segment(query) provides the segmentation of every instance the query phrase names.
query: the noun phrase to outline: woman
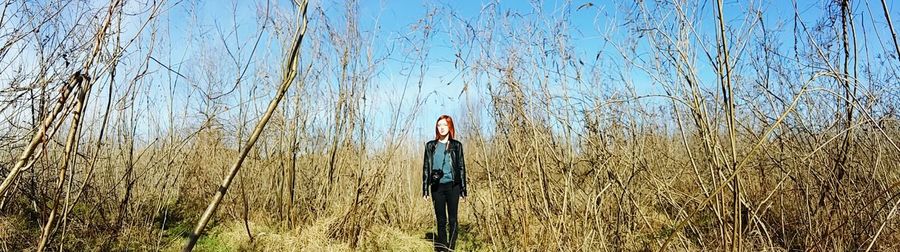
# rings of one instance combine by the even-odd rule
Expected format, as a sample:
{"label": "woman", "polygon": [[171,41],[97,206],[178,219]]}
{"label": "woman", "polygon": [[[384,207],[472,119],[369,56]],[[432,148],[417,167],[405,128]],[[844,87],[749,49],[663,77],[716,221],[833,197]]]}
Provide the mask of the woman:
{"label": "woman", "polygon": [[[458,230],[457,216],[460,196],[464,202],[467,195],[466,186],[466,172],[462,144],[454,139],[455,131],[452,118],[447,115],[441,115],[438,119],[435,126],[436,139],[426,142],[423,165],[423,199],[428,200],[430,194],[433,203],[437,226],[437,235],[434,239],[436,250],[454,249]],[[447,231],[449,225],[449,236]]]}

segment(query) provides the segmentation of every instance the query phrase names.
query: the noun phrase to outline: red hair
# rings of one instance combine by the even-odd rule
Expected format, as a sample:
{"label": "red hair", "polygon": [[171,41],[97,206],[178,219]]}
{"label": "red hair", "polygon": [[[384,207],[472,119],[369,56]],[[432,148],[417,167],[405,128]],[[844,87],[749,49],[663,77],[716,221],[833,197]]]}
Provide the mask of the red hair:
{"label": "red hair", "polygon": [[453,121],[451,117],[447,115],[441,115],[437,120],[435,124],[435,139],[440,141],[441,137],[440,132],[439,132],[437,127],[440,120],[444,120],[447,122],[449,139],[454,139],[455,135],[455,130]]}

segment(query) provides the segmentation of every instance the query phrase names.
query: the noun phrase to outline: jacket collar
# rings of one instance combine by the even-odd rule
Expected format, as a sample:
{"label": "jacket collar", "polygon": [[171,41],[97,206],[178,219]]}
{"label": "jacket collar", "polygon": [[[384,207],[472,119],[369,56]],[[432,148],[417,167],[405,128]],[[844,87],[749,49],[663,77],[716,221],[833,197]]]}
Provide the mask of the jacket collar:
{"label": "jacket collar", "polygon": [[[428,145],[434,145],[438,143],[439,143],[439,141],[435,139],[433,139],[427,142]],[[460,142],[455,139],[449,139],[449,143],[455,145],[459,144]]]}

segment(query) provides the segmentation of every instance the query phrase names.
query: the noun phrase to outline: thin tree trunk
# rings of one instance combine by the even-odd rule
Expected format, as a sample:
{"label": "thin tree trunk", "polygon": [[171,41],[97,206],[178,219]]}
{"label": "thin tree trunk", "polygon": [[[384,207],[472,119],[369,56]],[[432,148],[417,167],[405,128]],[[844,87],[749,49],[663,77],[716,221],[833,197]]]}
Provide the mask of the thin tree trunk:
{"label": "thin tree trunk", "polygon": [[885,0],[881,0],[882,5],[884,14],[889,28],[892,35],[892,39],[895,47],[895,50],[897,54],[898,60],[900,60],[900,45],[898,45],[897,36],[892,24],[892,21],[890,17],[889,12],[887,8]]}
{"label": "thin tree trunk", "polygon": [[717,0],[717,5],[720,42],[720,52],[723,56],[719,59],[722,69],[719,69],[720,78],[724,95],[727,115],[728,125],[730,145],[731,151],[730,156],[730,160],[726,160],[726,166],[731,168],[733,178],[730,182],[733,189],[732,223],[733,221],[732,240],[731,247],[733,252],[742,250],[742,222],[740,196],[741,190],[739,181],[740,177],[736,174],[738,171],[736,165],[736,146],[734,120],[735,116],[734,111],[733,88],[731,84],[727,37],[725,31],[725,26],[723,14],[723,4],[721,0]]}
{"label": "thin tree trunk", "polygon": [[[65,148],[65,153],[59,169],[58,180],[57,178],[56,189],[53,195],[53,201],[51,211],[43,229],[39,241],[37,251],[43,251],[49,239],[50,234],[54,228],[56,222],[57,212],[59,205],[59,198],[64,186],[66,171],[70,162],[75,159],[74,149],[76,149],[79,128],[80,129],[86,91],[90,88],[86,86],[79,92],[75,106],[76,106],[67,138]],[[89,79],[86,83],[90,83]]]}
{"label": "thin tree trunk", "polygon": [[229,173],[224,179],[208,207],[201,217],[192,233],[188,242],[182,251],[191,251],[195,245],[205,227],[217,208],[224,196],[232,181],[239,171],[243,161],[261,134],[267,123],[295,78],[296,74],[297,60],[303,38],[307,28],[307,19],[306,15],[308,3],[308,0],[302,0],[301,4],[295,0],[295,4],[300,8],[298,14],[299,21],[297,34],[296,32],[293,46],[287,57],[281,85],[276,95],[269,105],[266,112],[256,126],[248,142],[241,151],[240,155],[231,168]]}
{"label": "thin tree trunk", "polygon": [[[119,0],[114,0],[109,7],[106,19],[97,34],[97,39],[94,45],[93,54],[85,64],[85,66],[82,70],[82,75],[76,78],[79,80],[80,88],[76,101],[74,114],[71,122],[71,126],[67,137],[64,157],[61,165],[57,182],[56,192],[54,192],[52,209],[39,240],[37,251],[44,251],[52,231],[54,230],[60,195],[63,189],[66,171],[71,160],[75,160],[79,130],[82,123],[81,119],[87,96],[89,96],[92,84],[90,77],[86,74],[90,66],[91,62],[100,50],[106,31],[110,25],[115,8],[119,5]],[[13,177],[11,173],[8,179]],[[20,162],[25,160],[20,158]]]}

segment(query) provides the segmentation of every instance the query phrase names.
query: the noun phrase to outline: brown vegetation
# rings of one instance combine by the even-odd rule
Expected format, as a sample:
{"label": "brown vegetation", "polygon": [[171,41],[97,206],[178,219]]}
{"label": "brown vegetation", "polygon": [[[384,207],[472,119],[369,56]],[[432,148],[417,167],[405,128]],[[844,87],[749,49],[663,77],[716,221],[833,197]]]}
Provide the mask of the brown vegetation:
{"label": "brown vegetation", "polygon": [[[178,250],[187,245],[192,233],[204,231],[194,247],[199,250],[429,250],[425,236],[434,226],[431,205],[419,195],[422,145],[436,116],[423,112],[435,94],[428,87],[430,68],[442,65],[434,59],[434,40],[449,40],[452,67],[454,93],[444,94],[458,103],[458,138],[465,144],[470,196],[461,207],[461,250],[751,250],[896,250],[900,244],[900,124],[898,120],[900,56],[888,3],[823,1],[811,4],[821,15],[808,14],[796,3],[774,11],[776,3],[661,1],[613,4],[567,3],[550,10],[538,0],[529,11],[504,9],[498,1],[485,2],[477,15],[469,17],[450,8],[433,7],[394,38],[361,13],[359,1],[311,3],[308,9],[261,0],[251,23],[252,36],[239,32],[237,3],[233,3],[230,21],[202,30],[197,3],[114,1],[100,6],[74,1],[4,1],[0,27],[0,99],[0,250]],[[382,73],[397,66],[403,83],[391,85],[390,97],[379,97]],[[597,37],[581,38],[574,18],[594,17]],[[188,41],[172,41],[172,26],[187,26]],[[166,17],[180,13],[188,23],[173,24]],[[307,27],[298,13],[310,18],[301,47],[297,36]]]}

